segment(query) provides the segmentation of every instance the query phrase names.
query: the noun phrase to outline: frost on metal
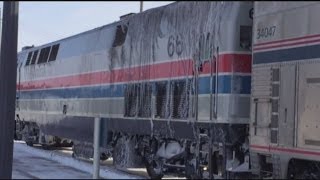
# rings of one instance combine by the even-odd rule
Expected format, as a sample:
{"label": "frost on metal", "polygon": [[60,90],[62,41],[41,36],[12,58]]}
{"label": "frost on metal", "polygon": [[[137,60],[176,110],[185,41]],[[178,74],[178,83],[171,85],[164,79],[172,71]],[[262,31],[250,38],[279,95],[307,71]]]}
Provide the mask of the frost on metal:
{"label": "frost on metal", "polygon": [[170,35],[178,35],[183,41],[185,43],[180,45],[183,46],[183,51],[177,55],[179,56],[186,57],[192,57],[198,54],[200,49],[199,40],[201,35],[204,32],[210,33],[210,43],[213,47],[218,41],[220,28],[219,27],[222,16],[226,11],[225,10],[230,3],[210,2],[187,2],[183,3],[178,3],[149,11],[135,16],[128,20],[129,25],[128,32],[128,37],[129,39],[123,48],[131,50],[129,58],[125,60],[130,66],[130,60],[137,61],[142,65],[148,63],[156,61],[154,51],[159,47],[158,40],[169,36]]}
{"label": "frost on metal", "polygon": [[[194,122],[197,103],[196,97],[197,93],[196,87],[198,71],[203,61],[214,56],[216,47],[221,45],[220,36],[221,31],[220,26],[224,18],[228,17],[228,12],[232,7],[232,2],[179,2],[166,6],[150,10],[130,17],[122,21],[122,32],[127,34],[124,44],[120,46],[115,46],[109,50],[110,60],[109,67],[111,72],[117,63],[117,67],[128,68],[128,71],[121,75],[127,77],[131,83],[124,87],[125,99],[125,116],[130,117],[144,117],[166,119],[187,119]],[[161,71],[170,71],[171,74],[177,74],[176,70],[173,65],[171,69],[152,69],[147,66],[151,64],[157,64],[157,62],[172,59],[183,59],[183,69],[188,75],[178,81],[171,81],[171,77],[164,77],[165,81],[158,82],[151,86],[150,80],[157,73],[161,73]],[[191,59],[192,63],[190,66],[190,61],[184,61],[186,59]],[[115,37],[115,41],[118,41],[119,37]]]}
{"label": "frost on metal", "polygon": [[133,139],[123,137],[118,140],[119,141],[120,141],[116,146],[114,150],[115,151],[117,151],[118,152],[114,155],[117,157],[113,157],[113,159],[115,166],[119,169],[134,167],[143,167],[142,164],[142,158],[135,153],[135,140]]}

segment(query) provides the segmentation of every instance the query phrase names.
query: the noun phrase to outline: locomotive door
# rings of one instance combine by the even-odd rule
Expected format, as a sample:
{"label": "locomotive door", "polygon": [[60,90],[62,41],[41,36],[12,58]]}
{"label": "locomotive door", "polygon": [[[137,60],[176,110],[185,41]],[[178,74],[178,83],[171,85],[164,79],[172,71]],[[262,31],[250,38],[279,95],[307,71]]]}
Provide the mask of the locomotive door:
{"label": "locomotive door", "polygon": [[253,109],[254,113],[253,126],[255,128],[251,129],[253,130],[252,142],[260,144],[269,144],[270,140],[269,130],[269,126],[271,117],[270,118],[271,112],[271,106],[270,99],[268,98],[257,97],[253,99]]}
{"label": "locomotive door", "polygon": [[279,104],[278,111],[279,116],[278,131],[279,137],[278,137],[280,146],[284,145],[285,146],[293,146],[294,144],[294,135],[295,113],[295,105],[296,85],[296,65],[285,65],[280,67],[280,78],[279,85],[280,89],[278,88],[274,88],[273,91],[279,91],[279,101],[278,99]]}
{"label": "locomotive door", "polygon": [[320,125],[320,89],[320,63],[318,59],[314,62],[298,64],[297,73],[297,79],[298,81],[297,86],[297,90],[296,119],[295,132],[296,136],[296,140],[295,145],[301,148],[310,148],[320,150],[320,135],[319,131]]}
{"label": "locomotive door", "polygon": [[252,99],[251,110],[252,128],[250,128],[251,134],[250,132],[251,144],[255,144],[264,145],[272,143],[276,143],[277,138],[274,139],[274,136],[271,136],[271,133],[275,133],[270,131],[273,128],[270,128],[272,114],[275,114],[275,112],[272,112],[272,107],[275,102],[273,102],[273,95],[271,95],[271,87],[274,83],[275,79],[272,78],[273,74],[278,71],[269,67],[253,67],[252,76]]}
{"label": "locomotive door", "polygon": [[16,109],[19,110],[20,110],[19,99],[20,101],[20,90],[21,86],[20,88],[21,76],[21,68],[23,63],[21,62],[22,63],[18,63],[17,77],[17,81],[16,82],[18,83],[18,87],[16,91]]}

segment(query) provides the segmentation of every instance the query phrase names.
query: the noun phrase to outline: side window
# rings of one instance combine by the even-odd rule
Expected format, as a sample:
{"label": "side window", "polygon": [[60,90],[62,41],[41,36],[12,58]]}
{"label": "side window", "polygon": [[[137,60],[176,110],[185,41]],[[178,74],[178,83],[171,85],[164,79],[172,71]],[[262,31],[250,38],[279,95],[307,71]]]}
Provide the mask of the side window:
{"label": "side window", "polygon": [[38,50],[34,51],[30,64],[31,65],[36,63],[37,58],[38,54]]}
{"label": "side window", "polygon": [[252,27],[250,26],[240,26],[240,47],[243,49],[247,50],[251,50],[252,44]]}
{"label": "side window", "polygon": [[115,39],[114,39],[112,47],[120,46],[124,43],[126,38],[127,32],[128,29],[126,25],[118,25],[116,29]]}
{"label": "side window", "polygon": [[209,34],[211,33],[204,33],[200,35],[199,44],[200,58],[202,61],[210,59],[212,55],[211,56],[212,51],[211,53],[213,47],[211,39],[213,37]]}
{"label": "side window", "polygon": [[[60,44],[57,44],[55,45],[43,48],[40,50],[40,54],[38,49],[32,52],[29,52],[27,58],[25,66],[36,64],[47,63],[45,62],[55,61],[58,53]],[[39,57],[38,55],[39,53]],[[37,60],[38,58],[38,62]]]}
{"label": "side window", "polygon": [[59,48],[59,44],[55,44],[57,45],[53,45],[51,51],[48,62],[56,60],[56,59],[58,52]]}
{"label": "side window", "polygon": [[27,58],[27,60],[25,66],[29,65],[31,60],[31,58],[33,54],[33,52],[29,52]]}
{"label": "side window", "polygon": [[41,49],[39,59],[37,64],[46,63],[47,62],[51,47],[45,47],[47,48],[43,48]]}

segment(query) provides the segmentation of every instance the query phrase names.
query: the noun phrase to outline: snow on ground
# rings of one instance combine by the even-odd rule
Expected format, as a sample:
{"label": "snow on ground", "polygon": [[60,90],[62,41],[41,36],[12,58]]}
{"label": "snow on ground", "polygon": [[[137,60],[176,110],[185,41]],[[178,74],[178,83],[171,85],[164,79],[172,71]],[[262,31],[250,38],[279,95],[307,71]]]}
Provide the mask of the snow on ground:
{"label": "snow on ground", "polygon": [[[93,167],[91,163],[81,161],[54,151],[49,151],[38,149],[31,147],[27,146],[24,142],[15,141],[14,145],[13,164],[13,172],[12,179],[19,179],[21,178],[26,179],[38,179],[36,178],[45,179],[85,179],[92,178]],[[101,167],[100,172],[101,178],[112,179],[146,179],[143,177],[129,174],[113,169],[114,168]]]}

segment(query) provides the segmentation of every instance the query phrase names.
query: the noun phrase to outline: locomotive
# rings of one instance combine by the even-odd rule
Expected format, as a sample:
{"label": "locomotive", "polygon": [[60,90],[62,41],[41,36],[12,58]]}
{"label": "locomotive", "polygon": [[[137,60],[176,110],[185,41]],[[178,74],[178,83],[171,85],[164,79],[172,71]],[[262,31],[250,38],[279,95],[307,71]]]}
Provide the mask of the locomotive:
{"label": "locomotive", "polygon": [[250,156],[252,173],[263,178],[271,177],[275,178],[316,179],[320,179],[320,134],[318,130],[320,124],[318,119],[319,115],[319,69],[320,27],[318,22],[315,17],[319,15],[320,4],[317,2],[255,2],[254,7],[255,11],[254,16],[253,34],[252,71],[252,87],[250,137]]}
{"label": "locomotive", "polygon": [[48,145],[72,142],[76,156],[92,156],[93,122],[95,117],[101,118],[102,139],[101,146],[101,158],[112,156],[115,165],[119,167],[123,165],[145,165],[151,178],[159,178],[170,171],[184,172],[188,178],[203,177],[215,175],[225,177],[231,172],[248,171],[249,159],[248,129],[250,114],[251,48],[252,15],[253,2],[176,2],[169,5],[122,17],[119,21],[57,41],[35,47],[25,47],[18,55],[17,95],[16,108],[17,135],[29,144],[37,143]]}
{"label": "locomotive", "polygon": [[93,124],[95,118],[101,118],[101,158],[105,159],[111,156],[116,167],[128,166],[145,166],[151,178],[159,178],[172,171],[185,174],[189,178],[211,178],[215,177],[232,178],[236,176],[251,174],[264,178],[311,177],[319,178],[319,134],[317,130],[319,123],[316,119],[318,112],[317,85],[320,81],[317,75],[319,29],[315,19],[320,4],[316,2],[176,2],[169,5],[121,17],[119,21],[57,41],[35,47],[25,47],[18,55],[16,115],[16,137],[25,140],[29,146],[37,142],[44,146],[62,144],[73,145],[75,156],[92,157]]}

